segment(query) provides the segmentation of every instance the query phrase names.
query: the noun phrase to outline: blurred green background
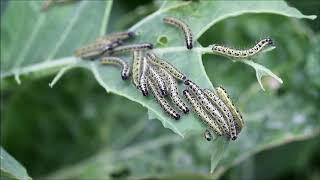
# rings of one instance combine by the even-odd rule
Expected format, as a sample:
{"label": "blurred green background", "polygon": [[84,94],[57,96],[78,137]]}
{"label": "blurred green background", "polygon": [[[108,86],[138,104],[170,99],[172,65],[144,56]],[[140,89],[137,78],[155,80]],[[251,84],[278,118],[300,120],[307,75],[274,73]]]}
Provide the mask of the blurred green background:
{"label": "blurred green background", "polygon": [[[205,150],[199,149],[196,141],[191,137],[187,139],[181,139],[171,131],[162,127],[160,121],[148,121],[145,108],[124,98],[111,94],[106,94],[105,90],[97,84],[90,72],[80,69],[69,72],[52,90],[48,85],[53,76],[36,79],[25,77],[21,85],[17,85],[13,78],[1,81],[1,145],[26,168],[31,177],[57,177],[71,174],[77,170],[74,164],[90,163],[93,159],[98,158],[100,152],[107,152],[112,155],[112,151],[120,151],[128,149],[131,153],[136,151],[131,147],[148,146],[147,141],[157,138],[165,145],[149,153],[139,152],[144,155],[130,161],[119,161],[110,167],[105,167],[105,172],[98,172],[92,167],[82,177],[88,177],[92,174],[107,173],[109,177],[118,178],[139,174],[138,178],[168,177],[173,178],[211,178],[207,173],[209,168],[209,153],[203,154]],[[225,20],[220,22],[208,31],[200,39],[200,43],[205,46],[215,42],[234,44],[241,47],[247,45],[256,40],[256,36],[263,36],[267,34],[274,38],[277,44],[276,54],[261,59],[261,63],[278,73],[285,83],[279,88],[274,88],[271,84],[265,93],[275,95],[280,99],[289,95],[297,99],[289,103],[304,103],[309,118],[313,118],[316,123],[320,123],[320,115],[319,111],[320,103],[320,20],[320,3],[315,0],[310,1],[287,1],[290,5],[295,7],[305,14],[314,14],[319,17],[315,21],[291,19],[274,15],[261,14],[257,15],[245,15]],[[221,179],[320,179],[320,144],[317,136],[285,143],[260,152],[237,163],[222,175]],[[252,70],[239,63],[232,63],[221,58],[205,55],[203,61],[208,75],[213,83],[217,85],[221,84],[231,91],[233,97],[239,97],[239,103],[245,103],[246,100],[241,101],[241,96],[249,91],[257,91],[258,87]],[[128,28],[139,20],[157,9],[159,2],[153,2],[149,0],[121,1],[116,0],[113,6],[109,27],[109,31],[118,31]],[[1,1],[1,14],[6,10],[6,1]],[[183,171],[184,167],[192,171]],[[250,103],[248,109],[255,105]],[[152,167],[148,161],[154,162]],[[136,168],[131,169],[133,163]]]}

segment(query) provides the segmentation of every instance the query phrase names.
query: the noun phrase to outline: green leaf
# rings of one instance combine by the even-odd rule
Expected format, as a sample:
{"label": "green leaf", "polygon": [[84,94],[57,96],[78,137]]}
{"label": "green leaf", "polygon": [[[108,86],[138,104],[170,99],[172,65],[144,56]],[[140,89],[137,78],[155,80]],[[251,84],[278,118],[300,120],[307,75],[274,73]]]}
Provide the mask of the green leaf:
{"label": "green leaf", "polygon": [[17,161],[9,154],[2,148],[2,145],[0,148],[1,172],[1,179],[24,179],[22,180],[32,179],[32,178],[28,176],[26,169]]}
{"label": "green leaf", "polygon": [[313,47],[309,53],[306,66],[307,73],[309,77],[313,83],[316,87],[320,88],[320,69],[315,67],[319,67],[320,65],[319,56],[320,58],[320,34],[318,34],[314,40]]}

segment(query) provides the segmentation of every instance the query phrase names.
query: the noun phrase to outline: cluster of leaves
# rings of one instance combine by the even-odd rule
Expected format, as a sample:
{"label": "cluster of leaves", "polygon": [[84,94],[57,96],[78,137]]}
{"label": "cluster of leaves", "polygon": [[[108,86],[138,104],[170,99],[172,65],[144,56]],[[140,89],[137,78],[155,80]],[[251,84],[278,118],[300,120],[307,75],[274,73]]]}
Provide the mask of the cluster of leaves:
{"label": "cluster of leaves", "polygon": [[[133,42],[153,42],[156,46],[155,51],[168,59],[192,79],[204,88],[212,88],[211,82],[222,85],[229,90],[244,114],[246,125],[238,141],[233,143],[225,150],[225,142],[218,140],[211,144],[204,141],[197,132],[204,130],[196,115],[191,114],[176,123],[164,114],[152,98],[145,98],[128,83],[119,80],[119,72],[117,68],[103,67],[95,62],[84,62],[70,56],[75,48],[89,42],[105,32],[109,19],[111,28],[120,21],[118,17],[109,18],[112,7],[112,1],[80,1],[75,4],[56,8],[46,13],[39,13],[40,1],[13,2],[9,3],[2,17],[1,28],[1,43],[1,100],[4,105],[1,109],[1,139],[4,146],[36,176],[43,175],[64,165],[73,165],[48,175],[55,178],[78,177],[132,176],[138,177],[163,176],[187,171],[205,174],[209,172],[208,159],[213,153],[212,168],[222,158],[221,164],[215,172],[216,177],[221,175],[226,169],[257,152],[290,141],[309,138],[319,133],[319,113],[316,108],[319,104],[314,99],[319,97],[319,80],[313,77],[319,77],[319,71],[314,68],[319,62],[319,50],[320,38],[300,22],[279,15],[301,18],[315,18],[311,16],[305,16],[281,1],[255,3],[254,7],[246,2],[213,2],[209,1],[193,2],[167,1],[162,3],[159,9],[130,28],[140,34]],[[253,73],[249,67],[239,63],[233,63],[222,57],[202,55],[201,48],[215,42],[224,42],[228,44],[244,43],[236,45],[243,47],[266,35],[276,38],[277,50],[260,58],[258,62],[270,68],[283,78],[285,85],[279,88],[279,84],[271,78],[265,78],[263,82],[267,88],[267,92],[261,92]],[[161,19],[167,15],[183,17],[193,31],[196,39],[200,38],[195,50],[187,51],[182,42],[182,35],[174,29],[163,25]],[[107,91],[124,97],[107,94],[100,88],[88,72],[80,71],[70,73],[51,90],[47,85],[50,78],[39,78],[62,69],[51,85],[54,85],[64,72],[73,67],[83,67],[90,70],[99,84]],[[149,119],[159,119],[163,126],[170,129],[161,128],[161,124],[154,121],[146,121],[146,109],[135,104],[136,101],[148,109]],[[13,85],[8,76],[13,76],[20,83],[20,75],[25,75],[21,86]],[[247,13],[272,13],[267,15],[242,15]],[[184,137],[184,139],[171,133],[170,130]],[[16,49],[21,49],[17,54]]]}

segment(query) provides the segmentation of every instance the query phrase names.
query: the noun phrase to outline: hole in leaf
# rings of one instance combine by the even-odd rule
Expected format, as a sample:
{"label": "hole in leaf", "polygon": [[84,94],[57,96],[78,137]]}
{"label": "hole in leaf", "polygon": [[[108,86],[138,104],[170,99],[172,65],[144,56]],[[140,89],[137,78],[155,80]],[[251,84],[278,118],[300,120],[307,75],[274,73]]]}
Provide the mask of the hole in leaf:
{"label": "hole in leaf", "polygon": [[158,40],[157,38],[157,43],[162,46],[164,46],[168,43],[168,39],[167,36],[161,35],[163,36],[159,36]]}

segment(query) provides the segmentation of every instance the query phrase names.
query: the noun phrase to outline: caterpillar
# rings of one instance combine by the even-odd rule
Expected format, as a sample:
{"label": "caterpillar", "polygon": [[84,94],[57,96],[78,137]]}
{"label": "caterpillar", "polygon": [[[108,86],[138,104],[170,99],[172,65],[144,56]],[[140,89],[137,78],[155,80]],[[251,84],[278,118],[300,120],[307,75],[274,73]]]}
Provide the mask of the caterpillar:
{"label": "caterpillar", "polygon": [[179,28],[183,31],[185,37],[185,41],[187,48],[188,49],[192,49],[193,47],[192,34],[191,30],[187,24],[181,20],[174,17],[173,17],[167,16],[169,17],[165,17],[164,16],[163,21],[168,24],[173,25]]}
{"label": "caterpillar", "polygon": [[164,97],[162,97],[160,93],[159,93],[155,84],[152,80],[151,77],[148,77],[147,80],[153,94],[155,98],[160,105],[167,114],[168,114],[176,120],[179,120],[180,118],[180,116],[174,109],[167,101]]}
{"label": "caterpillar", "polygon": [[[153,47],[154,46],[150,43],[144,43],[140,44],[133,44],[121,46],[119,46],[113,49],[110,53],[110,54],[117,53],[121,53],[131,51],[137,50],[148,49],[152,49]],[[108,51],[107,53],[109,53]]]}
{"label": "caterpillar", "polygon": [[222,100],[224,102],[231,112],[234,119],[235,124],[238,135],[242,129],[244,125],[244,122],[241,114],[234,105],[231,100],[225,89],[224,89],[221,87],[217,87],[216,89],[216,93]]}
{"label": "caterpillar", "polygon": [[206,129],[204,133],[204,136],[207,141],[211,141],[213,137],[212,136],[212,135],[208,129]]}
{"label": "caterpillar", "polygon": [[112,40],[124,40],[134,37],[136,34],[134,32],[130,31],[126,32],[117,32],[113,33],[97,38],[96,42],[97,41],[101,41]]}
{"label": "caterpillar", "polygon": [[190,92],[187,89],[183,91],[183,93],[188,102],[192,105],[193,109],[203,122],[218,135],[221,136],[222,134],[221,130],[220,129],[218,124],[216,124],[216,122],[214,118],[207,112],[206,111],[203,107],[198,100],[196,100]]}
{"label": "caterpillar", "polygon": [[161,76],[159,74],[156,69],[157,68],[151,65],[149,65],[149,73],[154,82],[157,83],[160,90],[162,96],[166,96],[168,94],[165,82]]}
{"label": "caterpillar", "polygon": [[218,110],[208,99],[203,92],[196,84],[189,80],[186,80],[184,83],[191,91],[197,99],[201,104],[201,105],[205,107],[205,108],[218,122],[221,127],[226,135],[229,135],[230,130],[229,129],[228,125],[224,118]]}
{"label": "caterpillar", "polygon": [[166,83],[168,88],[167,88],[171,99],[176,106],[183,112],[185,113],[185,114],[189,112],[189,108],[186,105],[182,100],[179,95],[177,82],[175,80],[165,69],[159,68],[159,72],[160,76],[164,77]]}
{"label": "caterpillar", "polygon": [[215,44],[211,45],[211,48],[213,52],[218,54],[233,58],[249,58],[256,55],[258,53],[268,49],[270,47],[274,47],[274,45],[272,39],[268,38],[266,38],[261,40],[254,46],[246,50],[241,50],[230,48]]}
{"label": "caterpillar", "polygon": [[153,53],[151,52],[147,52],[146,55],[150,61],[152,63],[161,67],[165,69],[173,76],[177,79],[183,81],[186,79],[186,76],[171,64],[162,59],[161,59]]}
{"label": "caterpillar", "polygon": [[115,47],[120,45],[121,43],[120,41],[114,40],[103,40],[105,41],[100,40],[77,49],[74,51],[74,55],[77,57],[84,59],[88,59],[92,60],[100,56],[106,51],[113,49]]}
{"label": "caterpillar", "polygon": [[143,57],[142,63],[141,66],[141,75],[139,81],[139,88],[142,92],[143,96],[148,96],[148,79],[147,81],[148,71],[149,65],[146,57]]}
{"label": "caterpillar", "polygon": [[226,105],[216,94],[211,91],[207,89],[204,89],[203,91],[204,93],[211,102],[220,109],[221,113],[222,111],[224,116],[228,121],[228,122],[230,130],[230,136],[232,140],[236,140],[237,138],[237,134],[235,126],[235,124],[233,116],[229,109]]}
{"label": "caterpillar", "polygon": [[125,80],[130,76],[130,68],[127,62],[120,58],[116,57],[104,57],[102,58],[101,59],[101,63],[104,64],[113,64],[120,65],[122,69],[121,74],[122,79]]}
{"label": "caterpillar", "polygon": [[132,74],[132,80],[133,84],[137,87],[139,87],[139,81],[141,73],[141,65],[143,56],[142,55],[142,51],[140,50],[138,50],[133,52],[133,57]]}

